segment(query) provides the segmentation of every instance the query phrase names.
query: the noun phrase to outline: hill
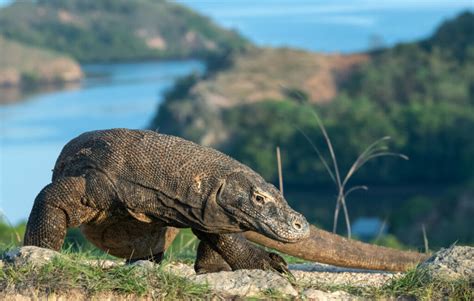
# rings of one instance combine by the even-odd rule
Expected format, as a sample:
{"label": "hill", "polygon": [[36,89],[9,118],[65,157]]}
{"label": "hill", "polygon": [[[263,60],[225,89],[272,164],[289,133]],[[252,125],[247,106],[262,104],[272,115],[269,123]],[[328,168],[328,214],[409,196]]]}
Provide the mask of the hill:
{"label": "hill", "polygon": [[28,46],[5,38],[0,35],[0,87],[27,87],[39,84],[57,84],[79,80],[82,76],[81,68],[74,60],[68,57],[46,50]]}
{"label": "hill", "polygon": [[[387,158],[373,160],[356,173],[350,183],[354,185],[391,186],[384,193],[373,193],[374,199],[360,198],[360,202],[351,202],[353,216],[377,216],[390,222],[389,233],[395,234],[403,243],[419,246],[423,244],[421,230],[422,224],[430,234],[431,246],[448,245],[457,240],[461,243],[474,243],[470,215],[474,214],[472,186],[474,182],[474,141],[471,136],[474,131],[474,51],[473,42],[474,14],[467,12],[441,25],[432,36],[424,40],[367,53],[351,55],[323,55],[287,49],[255,49],[228,57],[222,67],[201,77],[190,76],[181,80],[167,95],[150,127],[168,133],[182,136],[200,143],[216,147],[250,166],[275,184],[278,180],[275,155],[275,147],[280,145],[287,197],[293,189],[295,197],[306,201],[291,204],[313,221],[326,228],[332,224],[333,194],[309,196],[333,188],[333,182],[312,147],[317,147],[329,161],[330,156],[313,112],[318,112],[331,138],[341,171],[345,173],[360,153],[378,138],[391,135],[390,149],[409,156],[409,161]],[[302,132],[313,142],[312,146]]]}
{"label": "hill", "polygon": [[[389,183],[412,183],[416,181],[425,183],[454,182],[474,177],[474,170],[466,167],[474,164],[469,154],[474,151],[474,142],[469,137],[474,128],[474,73],[471,67],[474,61],[472,26],[474,22],[474,14],[468,12],[441,25],[431,38],[415,43],[401,44],[391,48],[368,53],[349,55],[324,55],[288,49],[253,49],[230,57],[222,68],[198,78],[193,76],[183,79],[168,94],[151,126],[163,132],[179,135],[198,142],[220,148],[255,168],[268,179],[275,181],[274,150],[276,145],[283,146],[286,164],[284,168],[291,183],[324,183],[330,180],[325,174],[323,165],[314,158],[314,151],[297,128],[302,129],[316,141],[320,141],[322,137],[310,109],[320,113],[332,138],[342,166],[347,166],[363,149],[377,138],[388,135],[392,136],[395,148],[413,158],[409,164],[389,160],[372,166],[358,176],[361,181]],[[442,36],[457,36],[456,43]]]}
{"label": "hill", "polygon": [[16,1],[11,5],[0,10],[0,33],[6,37],[32,46],[50,49],[67,54],[82,62],[172,58],[203,57],[231,49],[239,48],[246,44],[246,40],[234,32],[220,28],[208,19],[178,4],[162,0],[139,0],[135,1],[119,0],[41,0],[37,1]]}
{"label": "hill", "polygon": [[[153,126],[159,127],[161,131],[179,135],[206,145],[219,146],[228,142],[229,136],[232,129],[222,114],[231,112],[244,106],[249,107],[258,107],[262,101],[269,100],[280,101],[298,97],[302,95],[312,103],[325,103],[331,100],[336,96],[339,82],[350,74],[354,67],[368,61],[369,57],[365,54],[344,56],[340,55],[325,55],[290,49],[253,48],[238,54],[230,55],[227,59],[230,63],[229,67],[217,67],[218,71],[209,73],[198,79],[193,75],[183,79],[176,85],[175,89],[166,96],[166,100],[160,108]],[[261,120],[263,115],[251,117]]]}

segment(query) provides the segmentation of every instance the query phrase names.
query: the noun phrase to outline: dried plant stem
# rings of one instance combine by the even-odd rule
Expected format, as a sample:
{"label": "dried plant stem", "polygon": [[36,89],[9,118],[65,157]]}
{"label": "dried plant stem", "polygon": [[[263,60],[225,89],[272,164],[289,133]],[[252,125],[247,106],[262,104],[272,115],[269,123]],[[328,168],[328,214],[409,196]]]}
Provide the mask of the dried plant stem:
{"label": "dried plant stem", "polygon": [[385,218],[382,223],[380,227],[376,237],[374,241],[376,243],[380,240],[384,233],[384,231],[387,225],[387,219]]}
{"label": "dried plant stem", "polygon": [[347,196],[353,191],[361,189],[367,190],[367,186],[355,186],[351,188],[346,192],[346,186],[353,175],[364,165],[369,161],[375,158],[385,156],[393,156],[408,160],[408,157],[402,154],[387,151],[387,147],[381,144],[391,138],[387,136],[377,140],[366,148],[359,156],[352,165],[343,179],[342,180],[336,156],[334,150],[331,140],[318,114],[313,110],[311,110],[323,135],[327,147],[331,157],[332,166],[330,166],[314,143],[311,140],[301,129],[297,128],[303,135],[316,152],[331,178],[336,185],[338,190],[338,192],[334,214],[333,227],[333,233],[337,233],[337,227],[340,210],[342,208],[344,215],[348,237],[351,238],[351,229],[350,220],[346,203]]}
{"label": "dried plant stem", "polygon": [[422,224],[422,231],[424,243],[425,253],[429,254],[429,247],[426,231],[425,226],[426,225]]}
{"label": "dried plant stem", "polygon": [[284,194],[283,181],[282,166],[281,159],[280,148],[278,145],[276,148],[277,160],[278,168],[279,184],[279,188],[282,195]]}

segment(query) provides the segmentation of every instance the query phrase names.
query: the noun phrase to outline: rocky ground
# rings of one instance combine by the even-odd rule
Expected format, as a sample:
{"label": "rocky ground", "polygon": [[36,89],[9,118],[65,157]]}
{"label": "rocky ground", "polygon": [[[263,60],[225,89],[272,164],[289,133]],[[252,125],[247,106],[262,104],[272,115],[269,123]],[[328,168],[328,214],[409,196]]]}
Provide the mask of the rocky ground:
{"label": "rocky ground", "polygon": [[[209,299],[223,299],[239,297],[282,298],[318,300],[353,300],[365,298],[371,290],[376,291],[387,285],[391,281],[402,278],[403,273],[394,273],[340,268],[317,263],[295,264],[290,265],[290,269],[293,276],[278,274],[270,271],[252,270],[242,270],[231,272],[224,272],[200,275],[196,275],[191,265],[180,262],[168,262],[161,268],[164,272],[184,278],[196,285],[206,285],[210,290]],[[474,247],[451,247],[437,253],[417,268],[428,272],[431,277],[447,277],[451,280],[469,279],[471,284],[474,277]],[[1,269],[5,269],[12,266],[19,270],[25,266],[33,266],[37,268],[45,265],[57,256],[66,256],[50,250],[33,247],[22,247],[5,254],[0,262]],[[52,292],[47,290],[36,291],[32,289],[12,290],[12,286],[1,283],[0,299],[11,300],[25,300],[48,296],[48,300],[81,299],[87,299],[91,296],[78,289]],[[122,261],[89,259],[84,261],[87,265],[100,267],[105,270],[124,265]],[[119,294],[112,291],[94,294],[94,298],[114,300],[118,299],[123,300],[133,299],[137,297],[132,294]],[[133,264],[144,278],[147,272],[156,270],[156,265],[148,261],[139,261]],[[144,294],[143,299],[164,299],[162,295]],[[1,282],[10,280],[0,278]]]}

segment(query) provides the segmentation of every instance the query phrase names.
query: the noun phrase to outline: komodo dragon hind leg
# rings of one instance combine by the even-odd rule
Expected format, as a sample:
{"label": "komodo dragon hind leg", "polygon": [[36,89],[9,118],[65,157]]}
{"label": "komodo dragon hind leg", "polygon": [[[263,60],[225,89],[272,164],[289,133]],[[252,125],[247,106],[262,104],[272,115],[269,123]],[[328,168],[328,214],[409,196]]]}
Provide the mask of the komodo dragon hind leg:
{"label": "komodo dragon hind leg", "polygon": [[76,227],[90,219],[95,215],[95,210],[82,204],[81,201],[86,195],[86,180],[82,177],[65,177],[56,179],[53,183],[46,186],[38,195],[35,200],[27,225],[24,241],[24,245],[30,245],[58,250],[61,248],[66,234],[67,228]]}
{"label": "komodo dragon hind leg", "polygon": [[[205,242],[208,246],[218,253],[223,260],[229,265],[232,270],[245,269],[275,270],[281,273],[289,273],[286,262],[282,257],[275,253],[268,252],[258,247],[246,240],[243,234],[211,234],[193,230],[200,240]],[[212,267],[212,258],[200,257],[207,254],[202,252],[202,256],[198,251],[198,256],[196,260],[195,269],[204,263],[204,267]],[[221,265],[218,257],[211,253],[212,257],[218,261],[213,263],[215,267]]]}
{"label": "komodo dragon hind leg", "polygon": [[128,258],[126,261],[127,264],[132,264],[138,261],[145,260],[150,261],[157,264],[161,263],[164,257],[165,252],[171,245],[179,232],[179,228],[169,227],[164,227],[161,233],[161,237],[158,239],[161,243],[160,245],[162,252],[159,252],[142,257],[136,258]]}

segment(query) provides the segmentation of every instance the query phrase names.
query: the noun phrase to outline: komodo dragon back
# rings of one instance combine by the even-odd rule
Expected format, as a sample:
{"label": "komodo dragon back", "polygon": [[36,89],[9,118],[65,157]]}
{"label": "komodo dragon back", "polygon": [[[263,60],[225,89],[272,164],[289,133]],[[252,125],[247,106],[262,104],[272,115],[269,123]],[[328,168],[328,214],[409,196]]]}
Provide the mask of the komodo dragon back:
{"label": "komodo dragon back", "polygon": [[183,139],[150,131],[120,129],[88,132],[74,139],[65,146],[58,159],[53,174],[53,179],[62,176],[78,176],[90,169],[98,170],[114,181],[125,181],[160,191],[173,198],[184,197],[196,180],[196,175],[200,176],[200,191],[203,193],[195,196],[201,199],[207,197],[210,187],[219,179],[236,170],[249,170],[246,166],[213,149],[204,147]]}

